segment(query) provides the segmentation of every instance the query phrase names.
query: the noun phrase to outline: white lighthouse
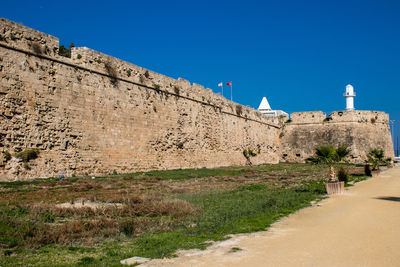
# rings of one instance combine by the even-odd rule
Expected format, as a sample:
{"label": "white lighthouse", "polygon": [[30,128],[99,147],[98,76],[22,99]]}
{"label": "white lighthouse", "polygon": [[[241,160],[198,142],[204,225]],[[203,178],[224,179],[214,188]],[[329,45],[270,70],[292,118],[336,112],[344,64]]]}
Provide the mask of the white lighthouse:
{"label": "white lighthouse", "polygon": [[344,96],[346,99],[346,110],[354,110],[354,97],[356,96],[354,92],[354,87],[352,85],[348,84],[346,87],[346,93],[345,91]]}

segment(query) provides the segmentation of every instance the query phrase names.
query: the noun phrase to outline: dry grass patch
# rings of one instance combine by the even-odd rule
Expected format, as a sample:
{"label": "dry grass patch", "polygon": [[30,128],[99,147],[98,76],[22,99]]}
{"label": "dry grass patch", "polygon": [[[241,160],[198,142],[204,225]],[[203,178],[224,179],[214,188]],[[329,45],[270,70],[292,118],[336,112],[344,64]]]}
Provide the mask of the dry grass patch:
{"label": "dry grass patch", "polygon": [[[204,236],[218,228],[227,229],[225,225],[244,224],[236,229],[246,229],[246,223],[241,222],[265,205],[280,206],[274,202],[261,203],[272,189],[282,193],[282,202],[287,200],[285,189],[295,194],[303,194],[304,183],[315,184],[329,175],[327,168],[313,165],[297,164],[281,164],[248,167],[237,167],[216,169],[178,170],[163,172],[155,172],[96,178],[97,179],[80,178],[0,184],[0,247],[15,250],[22,248],[37,248],[47,244],[56,244],[61,246],[74,245],[92,245],[107,240],[118,240],[125,238],[141,238],[150,234],[164,234],[185,229],[202,232]],[[349,174],[362,175],[363,168],[347,167]],[[313,196],[319,193],[309,185],[306,190]],[[248,209],[248,203],[256,201],[261,202]],[[232,216],[237,216],[236,221],[231,221]],[[171,239],[171,246],[178,244]],[[190,238],[201,238],[193,234]],[[220,207],[222,202],[228,206]],[[239,196],[244,199],[235,201]],[[181,239],[178,234],[175,238]],[[206,218],[199,222],[200,218]]]}

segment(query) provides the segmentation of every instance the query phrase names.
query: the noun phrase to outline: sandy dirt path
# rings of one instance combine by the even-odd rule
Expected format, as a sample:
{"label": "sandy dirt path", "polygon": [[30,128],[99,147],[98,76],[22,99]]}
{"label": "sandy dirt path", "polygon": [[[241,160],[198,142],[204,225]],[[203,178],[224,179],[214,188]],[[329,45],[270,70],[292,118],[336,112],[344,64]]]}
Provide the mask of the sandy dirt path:
{"label": "sandy dirt path", "polygon": [[[279,221],[266,231],[251,234],[235,235],[232,239],[216,243],[205,251],[178,251],[179,258],[154,260],[140,266],[283,266],[400,266],[400,166],[386,171],[375,177],[347,189],[344,195],[330,197],[311,207],[303,209]],[[232,253],[232,247],[242,249]]]}

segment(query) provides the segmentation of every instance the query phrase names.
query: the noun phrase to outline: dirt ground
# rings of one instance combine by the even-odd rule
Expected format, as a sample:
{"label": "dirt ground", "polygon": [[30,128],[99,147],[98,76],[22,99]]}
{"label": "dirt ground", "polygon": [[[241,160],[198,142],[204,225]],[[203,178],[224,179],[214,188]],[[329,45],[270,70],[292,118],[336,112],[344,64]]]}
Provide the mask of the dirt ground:
{"label": "dirt ground", "polygon": [[330,197],[308,208],[304,209],[281,220],[273,225],[268,231],[249,234],[236,235],[226,241],[216,243],[204,251],[195,250],[178,252],[179,257],[170,259],[154,260],[140,266],[400,266],[400,167],[395,167],[386,171],[375,177],[347,189],[344,195]]}

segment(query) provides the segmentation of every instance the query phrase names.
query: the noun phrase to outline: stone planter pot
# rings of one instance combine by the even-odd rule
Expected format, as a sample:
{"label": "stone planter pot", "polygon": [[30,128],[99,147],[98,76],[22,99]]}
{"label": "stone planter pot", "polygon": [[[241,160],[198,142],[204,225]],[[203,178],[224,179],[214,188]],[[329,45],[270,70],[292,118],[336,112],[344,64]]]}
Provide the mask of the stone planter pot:
{"label": "stone planter pot", "polygon": [[330,183],[325,183],[325,187],[328,194],[343,194],[344,192],[344,182],[328,182]]}

